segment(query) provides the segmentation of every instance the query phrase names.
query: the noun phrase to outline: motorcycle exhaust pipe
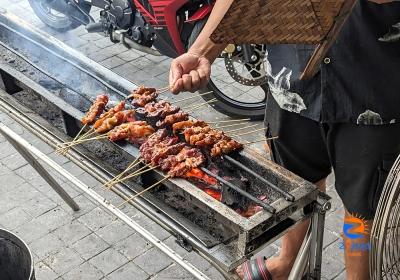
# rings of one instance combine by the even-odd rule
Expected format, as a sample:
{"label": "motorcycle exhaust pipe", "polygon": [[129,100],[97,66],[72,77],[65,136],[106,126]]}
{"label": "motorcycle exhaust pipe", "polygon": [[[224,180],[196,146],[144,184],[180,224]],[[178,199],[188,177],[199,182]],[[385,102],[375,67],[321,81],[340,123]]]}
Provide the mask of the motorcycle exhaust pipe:
{"label": "motorcycle exhaust pipe", "polygon": [[142,52],[155,56],[162,56],[162,54],[158,51],[154,49],[147,47],[141,45],[137,43],[129,38],[126,37],[125,34],[126,31],[120,30],[115,30],[110,33],[110,37],[111,41],[115,42],[119,42],[129,49],[135,49]]}

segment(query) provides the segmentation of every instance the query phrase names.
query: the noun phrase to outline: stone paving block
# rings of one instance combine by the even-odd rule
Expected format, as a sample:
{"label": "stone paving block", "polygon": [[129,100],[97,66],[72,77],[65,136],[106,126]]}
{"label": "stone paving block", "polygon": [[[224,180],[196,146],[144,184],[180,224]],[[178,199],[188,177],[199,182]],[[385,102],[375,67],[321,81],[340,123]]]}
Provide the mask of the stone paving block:
{"label": "stone paving block", "polygon": [[207,276],[209,276],[210,279],[215,280],[225,280],[225,278],[216,268],[212,267],[209,268],[209,269],[204,272]]}
{"label": "stone paving block", "polygon": [[53,233],[67,244],[71,244],[76,242],[92,233],[90,232],[92,231],[78,221],[74,220],[69,223],[68,223],[63,226],[56,229]]}
{"label": "stone paving block", "polygon": [[[0,163],[0,176],[6,175],[12,173],[14,172],[11,170],[6,166]],[[1,193],[1,189],[0,187],[0,191]]]}
{"label": "stone paving block", "polygon": [[71,270],[84,262],[84,261],[75,250],[72,249],[67,247],[65,247],[55,254],[50,256],[42,261],[46,264],[54,271],[58,274],[61,275]]}
{"label": "stone paving block", "polygon": [[[114,44],[110,39],[109,37],[103,37],[103,38],[93,41],[94,44],[100,48],[103,49],[110,46],[114,45]],[[122,49],[125,47],[121,46],[119,47]]]}
{"label": "stone paving block", "polygon": [[98,51],[99,50],[101,49],[92,43],[90,41],[89,43],[82,46],[78,48],[79,51],[86,55],[89,55],[94,53]]}
{"label": "stone paving block", "polygon": [[329,279],[333,279],[341,273],[343,269],[343,265],[334,258],[330,256],[324,255],[323,259],[322,260],[322,276],[323,276]]}
{"label": "stone paving block", "polygon": [[88,41],[78,37],[76,37],[75,36],[70,39],[64,42],[68,45],[73,48],[78,48],[88,43]]}
{"label": "stone paving block", "polygon": [[71,270],[62,276],[63,279],[68,280],[96,280],[103,279],[104,275],[102,272],[91,264],[87,262],[86,262]]}
{"label": "stone paving block", "polygon": [[16,153],[16,151],[12,145],[8,142],[5,142],[0,145],[0,159],[4,159],[15,153]]}
{"label": "stone paving block", "polygon": [[117,57],[118,56],[114,56],[112,57],[111,57],[102,61],[101,62],[102,65],[107,68],[113,68],[121,65],[127,62],[122,59]]}
{"label": "stone paving block", "polygon": [[55,235],[51,233],[48,234],[34,241],[30,244],[30,247],[35,253],[39,259],[41,261],[49,256],[54,254],[60,251],[66,244],[62,241]]}
{"label": "stone paving block", "polygon": [[331,244],[339,239],[338,234],[339,233],[332,233],[330,230],[326,229],[324,231],[324,237],[323,248],[325,248]]}
{"label": "stone paving block", "polygon": [[70,161],[69,159],[64,156],[60,155],[55,152],[51,152],[53,153],[48,154],[49,158],[53,160],[55,162],[60,165],[62,165]]}
{"label": "stone paving block", "polygon": [[78,179],[84,183],[88,186],[91,187],[100,186],[101,184],[100,182],[91,175],[85,172],[86,173],[81,174]]}
{"label": "stone paving block", "polygon": [[78,211],[72,211],[70,207],[65,203],[59,205],[73,217],[73,219],[77,219],[82,216],[88,213],[97,207],[96,206],[93,202],[92,202],[84,195],[79,195],[76,197],[74,197],[74,201],[77,203],[80,208],[80,210]]}
{"label": "stone paving block", "polygon": [[153,245],[149,243],[142,237],[139,234],[135,233],[124,239],[118,242],[113,246],[117,250],[130,260],[131,260],[142,254],[150,249]]}
{"label": "stone paving block", "polygon": [[123,222],[119,220],[116,220],[116,221],[96,231],[96,234],[108,243],[111,244],[117,243],[119,241],[133,234],[134,234],[134,230],[128,226]]}
{"label": "stone paving block", "polygon": [[172,264],[172,260],[166,256],[166,255],[156,248],[153,248],[148,251],[133,260],[134,263],[140,267],[145,271],[150,274],[155,274]]}
{"label": "stone paving block", "polygon": [[184,270],[176,264],[173,264],[161,271],[153,278],[151,279],[158,280],[191,280],[196,279],[189,273]]}
{"label": "stone paving block", "polygon": [[138,58],[144,55],[141,52],[133,50],[127,50],[127,51],[117,54],[117,58],[118,57],[128,62]]}
{"label": "stone paving block", "polygon": [[144,271],[133,263],[129,262],[113,272],[107,276],[107,279],[112,280],[133,280],[131,279],[138,280],[144,280],[149,278],[149,275]]}
{"label": "stone paving block", "polygon": [[90,263],[95,266],[105,274],[107,275],[108,274],[119,268],[123,265],[127,263],[128,263],[128,259],[116,250],[112,248],[108,248],[108,249],[104,251],[98,255],[90,259],[89,262]]}
{"label": "stone paving block", "polygon": [[78,166],[74,163],[72,162],[68,162],[62,165],[62,167],[66,169],[69,173],[78,178],[79,178],[80,175],[84,173],[84,171]]}
{"label": "stone paving block", "polygon": [[132,219],[144,227],[151,233],[156,237],[161,240],[165,240],[172,235],[165,230],[159,225],[151,220],[146,216],[142,213],[139,212],[139,213],[133,216],[132,215]]}
{"label": "stone paving block", "polygon": [[14,153],[6,157],[1,160],[1,163],[8,167],[10,170],[14,170],[19,168],[29,163],[18,153]]}
{"label": "stone paving block", "polygon": [[33,217],[37,217],[57,207],[57,204],[48,198],[43,195],[39,195],[34,198],[25,202],[21,207]]}
{"label": "stone paving block", "polygon": [[35,264],[35,276],[37,280],[53,280],[57,278],[58,278],[58,276],[49,266],[42,262],[40,262]]}
{"label": "stone paving block", "polygon": [[35,219],[34,219],[26,223],[25,223],[15,229],[13,232],[22,238],[25,242],[29,244],[35,240],[39,239],[47,234],[51,231],[48,227],[48,226],[39,221]]}
{"label": "stone paving block", "polygon": [[17,207],[5,213],[0,216],[0,223],[1,225],[9,230],[13,230],[19,226],[31,220],[32,218],[28,213],[24,211],[22,207]]}
{"label": "stone paving block", "polygon": [[2,175],[0,175],[0,193],[7,193],[21,187],[24,183],[27,183],[21,177],[12,172]]}
{"label": "stone paving block", "polygon": [[336,211],[335,212],[331,212],[331,213],[327,215],[325,225],[326,228],[333,232],[342,232],[343,224],[343,216],[338,214]]}
{"label": "stone paving block", "polygon": [[57,207],[53,209],[36,218],[36,220],[45,225],[51,230],[55,230],[57,228],[66,224],[72,220],[72,217],[64,210],[60,207]]}
{"label": "stone paving block", "polygon": [[16,170],[15,169],[15,173],[21,177],[25,180],[29,182],[37,178],[38,176],[38,174],[34,168],[29,165],[26,165]]}
{"label": "stone paving block", "polygon": [[102,239],[95,234],[93,233],[81,239],[72,245],[70,246],[73,248],[78,252],[83,259],[87,260],[97,255],[106,250],[106,249],[110,247],[110,245],[108,244]]}
{"label": "stone paving block", "polygon": [[192,251],[184,257],[190,263],[195,265],[199,270],[204,271],[210,268],[211,264],[206,260],[194,251]]}
{"label": "stone paving block", "polygon": [[96,231],[101,228],[104,227],[109,224],[115,220],[112,216],[100,208],[97,207],[91,211],[86,214],[85,214],[78,218],[78,220],[88,227],[90,229],[94,231]]}

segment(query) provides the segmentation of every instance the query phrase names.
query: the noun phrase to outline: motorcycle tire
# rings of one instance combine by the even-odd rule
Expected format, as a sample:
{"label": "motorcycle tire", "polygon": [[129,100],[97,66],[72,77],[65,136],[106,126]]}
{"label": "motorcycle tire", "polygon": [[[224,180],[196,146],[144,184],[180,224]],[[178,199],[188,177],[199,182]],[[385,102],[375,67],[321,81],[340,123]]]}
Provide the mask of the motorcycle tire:
{"label": "motorcycle tire", "polygon": [[[52,13],[48,9],[47,11],[48,7],[43,6],[43,2],[40,0],[28,0],[30,5],[40,20],[45,24],[56,31],[61,33],[69,31],[77,28],[83,24],[77,21],[66,16],[62,17],[50,14]],[[91,9],[91,5],[82,1],[79,5],[85,12],[89,13]]]}
{"label": "motorcycle tire", "polygon": [[[201,96],[205,101],[209,101],[215,98],[220,101],[213,104],[213,108],[222,113],[229,116],[234,117],[245,118],[249,118],[253,120],[262,120],[265,114],[266,102],[252,103],[248,103],[242,102],[235,100],[224,94],[222,90],[217,87],[213,82],[211,77],[210,81],[205,89],[199,90],[200,93],[204,93],[209,91],[213,91],[215,93]],[[196,23],[194,27],[188,42],[188,50],[193,43],[194,43],[204,26],[207,20],[206,19]],[[268,90],[268,85],[261,86],[266,93]]]}

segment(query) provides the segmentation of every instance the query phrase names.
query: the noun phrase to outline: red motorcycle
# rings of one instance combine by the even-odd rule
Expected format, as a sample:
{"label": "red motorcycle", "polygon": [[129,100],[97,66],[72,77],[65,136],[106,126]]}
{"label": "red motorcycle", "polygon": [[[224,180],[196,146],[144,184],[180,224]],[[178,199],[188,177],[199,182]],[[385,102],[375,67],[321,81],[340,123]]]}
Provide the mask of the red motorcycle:
{"label": "red motorcycle", "polygon": [[[84,25],[88,32],[104,32],[115,43],[121,43],[128,48],[133,48],[152,55],[163,55],[174,58],[185,52],[197,38],[212,10],[214,0],[70,0],[28,0],[31,6],[39,18],[47,25],[60,32],[65,32]],[[266,45],[229,45],[213,65],[213,75],[209,84],[204,91],[213,91],[213,94],[201,96],[206,100],[216,98],[220,101],[215,104],[215,109],[227,115],[258,119],[263,117],[266,100],[267,77],[264,65],[266,57]],[[99,14],[90,13],[92,7],[100,8]]]}

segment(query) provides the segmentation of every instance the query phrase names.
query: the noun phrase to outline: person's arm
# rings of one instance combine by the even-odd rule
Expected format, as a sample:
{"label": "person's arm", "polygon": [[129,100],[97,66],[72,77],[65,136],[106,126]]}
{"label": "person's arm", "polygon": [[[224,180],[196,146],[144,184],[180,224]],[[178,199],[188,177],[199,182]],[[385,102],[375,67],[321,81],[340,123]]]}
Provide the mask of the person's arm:
{"label": "person's arm", "polygon": [[176,94],[184,90],[193,92],[207,85],[210,78],[211,70],[211,65],[214,61],[221,53],[225,49],[225,44],[215,44],[211,41],[210,37],[213,32],[221,21],[233,2],[233,0],[217,0],[206,24],[196,40],[187,53],[180,56],[172,61],[169,78],[170,82],[171,91]]}

